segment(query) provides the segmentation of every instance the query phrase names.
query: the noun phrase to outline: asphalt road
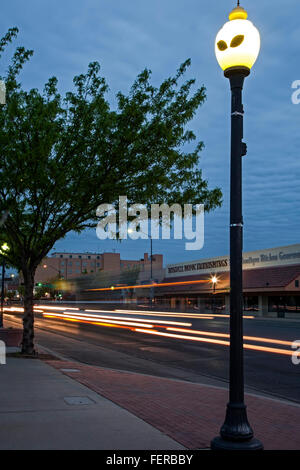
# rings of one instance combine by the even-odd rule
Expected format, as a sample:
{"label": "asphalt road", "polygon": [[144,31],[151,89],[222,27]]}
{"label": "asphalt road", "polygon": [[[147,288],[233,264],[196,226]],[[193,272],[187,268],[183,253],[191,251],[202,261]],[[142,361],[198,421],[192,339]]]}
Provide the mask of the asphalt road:
{"label": "asphalt road", "polygon": [[[229,347],[224,345],[151,335],[126,329],[71,322],[53,318],[49,319],[37,314],[35,323],[36,341],[42,346],[46,347],[67,358],[93,365],[110,368],[205,383],[215,384],[226,383],[228,379]],[[245,365],[245,379],[246,391],[259,392],[300,403],[300,365],[293,365],[290,355],[246,349],[244,353]],[[292,342],[300,339],[300,322],[284,319],[259,319],[244,319],[244,335],[254,337],[267,338]],[[190,329],[208,333],[229,333],[229,319],[222,317],[211,319],[202,318],[143,316],[137,313],[135,317],[151,320],[186,322],[191,324]],[[257,346],[271,347],[291,351],[291,347],[252,340],[247,342]],[[8,326],[21,322],[20,315],[4,315]],[[115,313],[110,315],[121,317],[129,314]],[[220,340],[229,340],[221,336]],[[94,306],[88,308],[100,308]],[[202,338],[203,334],[198,333]]]}

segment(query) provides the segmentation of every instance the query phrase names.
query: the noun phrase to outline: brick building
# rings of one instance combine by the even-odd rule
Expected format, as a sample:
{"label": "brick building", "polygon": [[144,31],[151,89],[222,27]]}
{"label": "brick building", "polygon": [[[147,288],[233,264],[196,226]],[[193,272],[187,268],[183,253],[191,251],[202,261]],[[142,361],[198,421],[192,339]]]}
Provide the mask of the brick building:
{"label": "brick building", "polygon": [[[47,282],[59,277],[68,280],[83,277],[87,274],[92,275],[100,272],[103,273],[118,275],[122,270],[138,269],[144,276],[148,277],[151,269],[151,260],[146,252],[143,258],[138,260],[122,260],[119,253],[89,253],[55,252],[50,257],[46,257],[38,267],[35,276],[35,282]],[[161,272],[163,268],[163,255],[159,254],[153,254],[152,259],[152,265],[153,273]]]}

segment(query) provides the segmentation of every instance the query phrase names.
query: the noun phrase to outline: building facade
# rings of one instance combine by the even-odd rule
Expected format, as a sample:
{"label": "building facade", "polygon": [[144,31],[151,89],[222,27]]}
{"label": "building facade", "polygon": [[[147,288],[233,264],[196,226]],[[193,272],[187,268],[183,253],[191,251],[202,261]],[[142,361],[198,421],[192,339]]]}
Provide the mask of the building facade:
{"label": "building facade", "polygon": [[[300,244],[243,253],[243,288],[244,310],[258,315],[296,318],[300,318]],[[228,255],[216,258],[202,259],[190,262],[171,264],[166,267],[163,283],[168,284],[168,286],[156,289],[155,295],[157,302],[172,308],[205,312],[229,312],[230,274],[230,260]],[[216,283],[211,282],[214,276]]]}
{"label": "building facade", "polygon": [[[35,277],[35,283],[46,283],[52,280],[60,278],[67,280],[75,279],[89,275],[95,275],[96,273],[119,274],[123,271],[134,269],[138,270],[146,277],[148,277],[151,269],[151,260],[146,252],[143,258],[138,260],[122,260],[119,253],[89,253],[55,252],[50,256],[43,259],[42,263],[38,266]],[[161,272],[163,268],[163,255],[155,253],[152,257],[152,270]]]}

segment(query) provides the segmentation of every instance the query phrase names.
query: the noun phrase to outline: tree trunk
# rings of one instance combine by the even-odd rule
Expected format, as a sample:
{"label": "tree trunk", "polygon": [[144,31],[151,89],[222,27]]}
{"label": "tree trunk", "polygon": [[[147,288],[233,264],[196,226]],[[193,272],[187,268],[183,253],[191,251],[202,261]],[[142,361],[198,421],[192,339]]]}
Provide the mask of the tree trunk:
{"label": "tree trunk", "polygon": [[23,272],[24,282],[24,304],[23,327],[22,354],[35,355],[36,353],[34,347],[34,316],[33,307],[34,303],[33,296],[34,284],[34,280],[35,270],[33,271]]}

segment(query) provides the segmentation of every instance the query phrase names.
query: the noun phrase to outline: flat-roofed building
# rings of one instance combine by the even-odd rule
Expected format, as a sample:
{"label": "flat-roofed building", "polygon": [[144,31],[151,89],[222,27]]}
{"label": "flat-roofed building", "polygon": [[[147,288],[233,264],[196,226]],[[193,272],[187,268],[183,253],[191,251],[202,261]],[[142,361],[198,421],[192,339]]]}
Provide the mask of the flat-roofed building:
{"label": "flat-roofed building", "polygon": [[[151,268],[151,259],[146,252],[142,259],[132,260],[122,260],[119,253],[112,252],[100,253],[93,253],[87,252],[83,253],[63,252],[55,252],[50,256],[43,259],[42,263],[38,266],[35,277],[35,283],[41,282],[43,283],[48,282],[56,278],[61,278],[69,280],[95,274],[99,272],[118,275],[120,272],[132,269],[137,269],[148,278]],[[163,255],[155,253],[152,257],[152,270],[162,272],[163,266]]]}
{"label": "flat-roofed building", "polygon": [[[249,252],[243,254],[243,288],[244,310],[258,315],[296,318],[300,318],[300,244]],[[164,280],[162,282],[168,285],[156,289],[155,294],[156,301],[172,308],[205,312],[229,312],[230,272],[230,260],[228,255],[220,257],[173,264],[166,267]],[[212,282],[214,276],[216,283]]]}

